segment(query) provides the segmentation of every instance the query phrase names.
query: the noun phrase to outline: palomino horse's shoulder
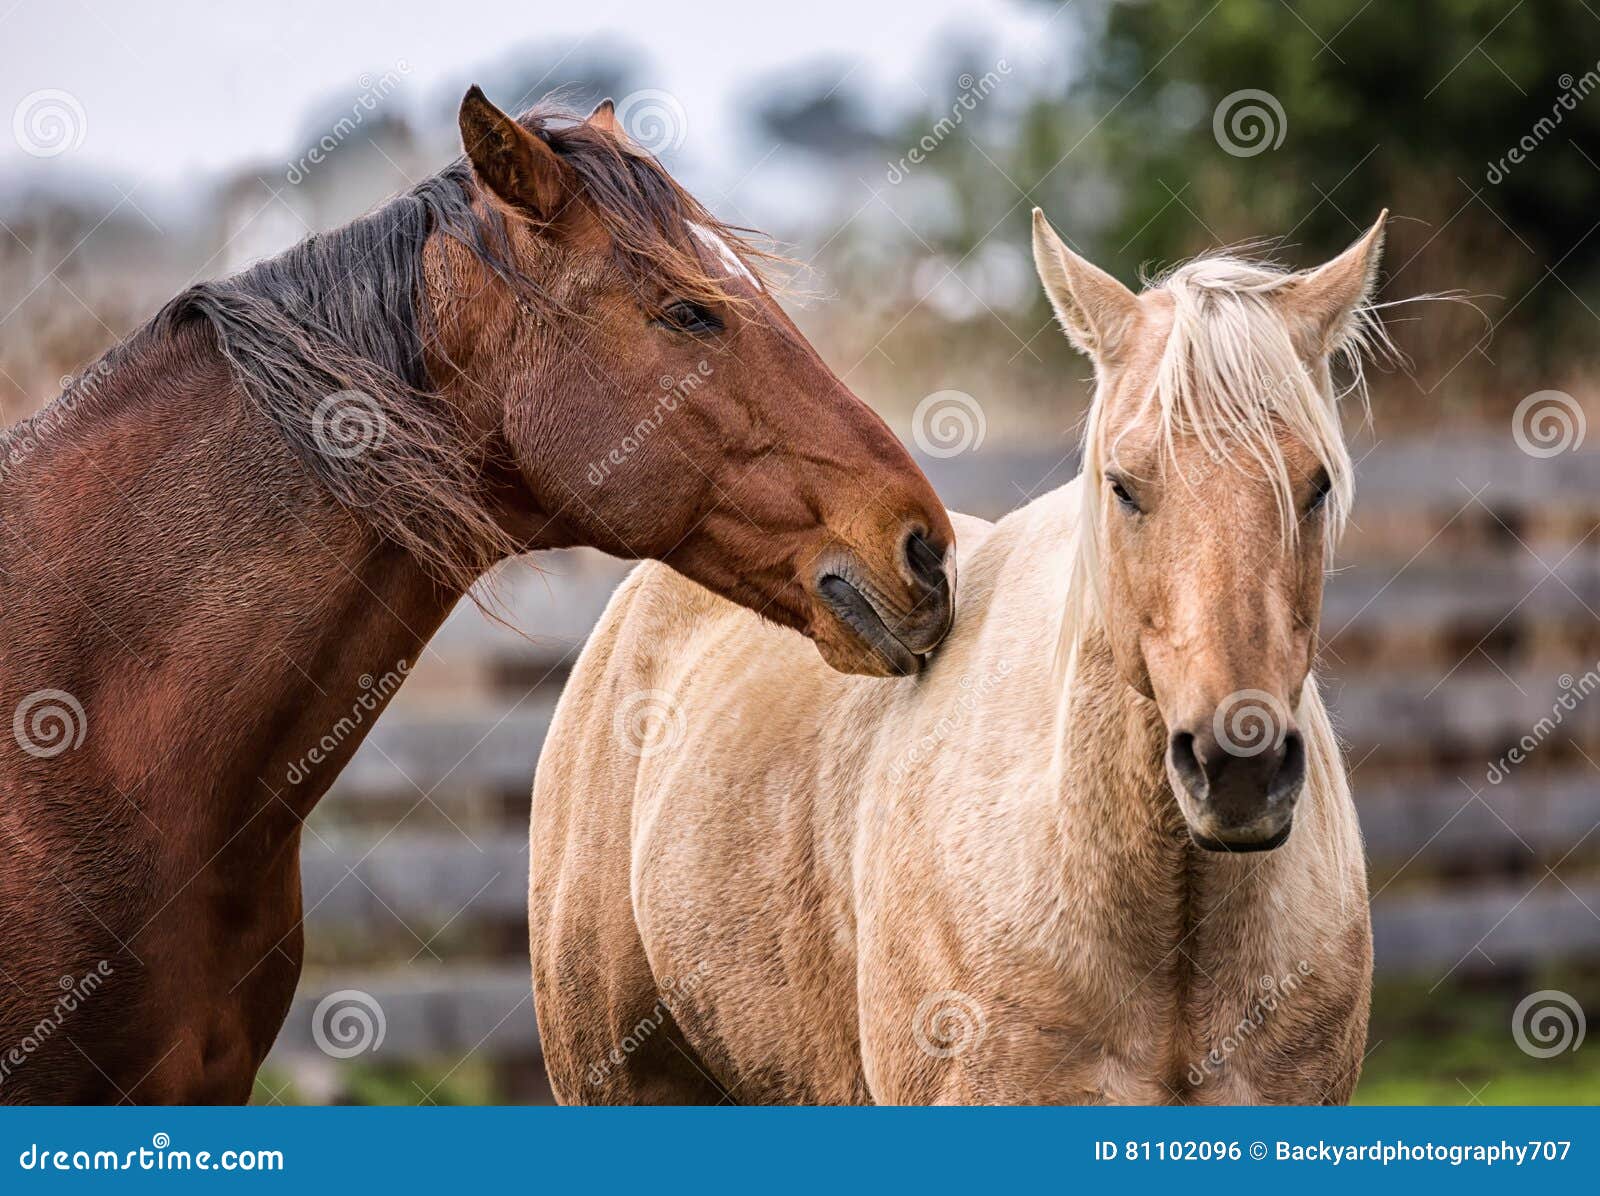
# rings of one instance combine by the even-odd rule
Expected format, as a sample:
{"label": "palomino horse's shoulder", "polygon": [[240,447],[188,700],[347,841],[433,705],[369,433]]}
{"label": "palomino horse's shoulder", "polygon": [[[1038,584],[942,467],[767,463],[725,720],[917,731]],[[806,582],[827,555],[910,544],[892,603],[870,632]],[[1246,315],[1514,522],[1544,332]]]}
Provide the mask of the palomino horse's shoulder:
{"label": "palomino horse's shoulder", "polygon": [[689,640],[729,617],[738,618],[745,609],[715,594],[658,561],[644,561],[634,568],[614,591],[592,637],[657,660],[670,659],[674,652],[681,651]]}
{"label": "palomino horse's shoulder", "polygon": [[648,560],[635,567],[618,587],[611,601],[612,606],[627,608],[631,620],[641,619],[676,621],[681,619],[691,621],[725,608],[739,609],[736,605],[723,599],[661,562]]}
{"label": "palomino horse's shoulder", "polygon": [[1064,592],[1072,528],[1077,509],[1078,482],[1074,481],[1028,501],[993,523],[952,511],[951,520],[956,533],[958,616],[956,632],[960,634],[962,620],[974,625],[982,623],[990,614],[1003,609],[1007,619],[1016,619],[1019,611],[1048,608],[1059,611],[1059,595]]}
{"label": "palomino horse's shoulder", "polygon": [[1076,511],[1082,484],[1081,475],[1054,489],[1040,493],[1002,519],[1001,524],[1028,522],[1036,525],[1040,521],[1058,524],[1063,534],[1068,533]]}

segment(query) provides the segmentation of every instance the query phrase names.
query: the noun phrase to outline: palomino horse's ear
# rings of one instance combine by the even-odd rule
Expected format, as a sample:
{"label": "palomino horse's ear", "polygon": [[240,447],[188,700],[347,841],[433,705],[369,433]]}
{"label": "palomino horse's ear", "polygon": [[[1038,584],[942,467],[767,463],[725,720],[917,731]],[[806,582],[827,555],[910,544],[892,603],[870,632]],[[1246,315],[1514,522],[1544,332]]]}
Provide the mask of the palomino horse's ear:
{"label": "palomino horse's ear", "polygon": [[1297,277],[1292,284],[1278,292],[1280,304],[1293,329],[1301,352],[1312,360],[1336,351],[1354,327],[1358,310],[1372,294],[1381,257],[1388,210],[1384,209],[1370,229],[1340,255],[1321,266]]}
{"label": "palomino horse's ear", "polygon": [[1038,208],[1033,209],[1033,249],[1036,268],[1061,325],[1073,344],[1101,365],[1114,357],[1137,313],[1138,300],[1132,292],[1107,273],[1082,258],[1066,246]]}
{"label": "palomino horse's ear", "polygon": [[503,202],[549,220],[559,209],[565,198],[567,169],[550,146],[492,104],[475,84],[466,94],[459,110],[459,125],[465,151],[480,182]]}
{"label": "palomino horse's ear", "polygon": [[586,122],[614,136],[619,134],[619,128],[616,121],[614,103],[609,97],[602,100],[589,115]]}

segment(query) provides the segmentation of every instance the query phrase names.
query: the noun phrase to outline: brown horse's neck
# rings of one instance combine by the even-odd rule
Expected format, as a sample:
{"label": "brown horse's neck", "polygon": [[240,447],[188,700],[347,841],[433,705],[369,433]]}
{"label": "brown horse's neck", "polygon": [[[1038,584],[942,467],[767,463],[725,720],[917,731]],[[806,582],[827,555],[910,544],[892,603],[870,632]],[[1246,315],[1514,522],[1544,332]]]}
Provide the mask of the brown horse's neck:
{"label": "brown horse's neck", "polygon": [[327,495],[296,461],[278,433],[242,394],[198,326],[136,348],[92,398],[37,443],[0,486],[6,609],[13,622],[0,673],[8,706],[37,689],[65,690],[84,707],[87,731],[81,748],[49,761],[51,768],[21,767],[19,781],[77,788],[85,827],[106,813],[159,839],[160,858],[181,873],[223,847],[246,868],[277,859],[297,840],[298,827],[376,719],[372,693],[387,699],[458,597]]}
{"label": "brown horse's neck", "polygon": [[243,1101],[288,1009],[303,958],[298,853],[302,823],[359,743],[458,596],[327,494],[221,359],[205,325],[193,325],[139,335],[87,393],[70,395],[0,447],[0,603],[7,629],[0,646],[0,705],[22,729],[0,743],[0,930],[11,997],[0,1001],[0,1041],[17,1041],[48,1007],[60,976],[109,968],[108,990],[74,1015],[73,1037],[96,1066],[82,1068],[68,1042],[56,1043],[7,1084],[3,1099]]}

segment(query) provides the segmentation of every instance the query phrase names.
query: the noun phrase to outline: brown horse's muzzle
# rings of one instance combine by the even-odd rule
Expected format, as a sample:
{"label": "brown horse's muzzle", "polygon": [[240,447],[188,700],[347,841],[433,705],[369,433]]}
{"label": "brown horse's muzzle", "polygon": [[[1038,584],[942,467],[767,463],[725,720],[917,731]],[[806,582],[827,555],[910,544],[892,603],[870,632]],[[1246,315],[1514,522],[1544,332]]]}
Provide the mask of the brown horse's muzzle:
{"label": "brown horse's muzzle", "polygon": [[839,671],[877,676],[910,676],[920,671],[927,656],[948,634],[954,615],[954,551],[922,527],[913,527],[901,542],[891,577],[870,568],[859,554],[842,548],[830,552],[819,565],[814,582],[817,601],[841,635],[817,634],[818,647],[827,662]]}

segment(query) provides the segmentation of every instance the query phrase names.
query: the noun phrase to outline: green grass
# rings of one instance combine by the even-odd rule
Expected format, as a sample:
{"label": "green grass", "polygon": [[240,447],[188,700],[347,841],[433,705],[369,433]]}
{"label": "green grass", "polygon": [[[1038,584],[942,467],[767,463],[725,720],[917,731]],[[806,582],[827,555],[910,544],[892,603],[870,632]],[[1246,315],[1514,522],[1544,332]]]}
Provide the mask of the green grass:
{"label": "green grass", "polygon": [[[395,1106],[436,1105],[486,1105],[504,1103],[510,1099],[497,1082],[494,1067],[478,1061],[442,1061],[436,1065],[383,1065],[357,1060],[337,1064],[336,1079],[339,1090],[333,1099],[338,1104]],[[259,1075],[252,1103],[294,1105],[324,1102],[299,1089],[286,1073],[269,1068]]]}
{"label": "green grass", "polygon": [[[1368,1105],[1485,1105],[1600,1104],[1600,971],[1566,971],[1501,977],[1493,982],[1455,977],[1430,990],[1433,980],[1379,983],[1374,990],[1367,1058],[1354,1103]],[[463,1062],[442,1060],[437,1066],[378,1064],[364,1059],[333,1065],[339,1103],[398,1105],[474,1105],[515,1101],[516,1097],[503,1083],[508,1073],[475,1058]],[[1523,996],[1543,988],[1570,993],[1590,1014],[1591,1030],[1579,1048],[1544,1060],[1525,1054],[1512,1034],[1512,1015]],[[312,1095],[298,1091],[286,1076],[267,1071],[256,1088],[257,1103],[301,1104]]]}
{"label": "green grass", "polygon": [[1600,1104],[1600,1027],[1580,1047],[1544,1060],[1528,1055],[1516,1044],[1511,1021],[1519,1000],[1535,990],[1550,988],[1570,993],[1588,1011],[1600,1010],[1600,975],[1553,973],[1490,986],[1465,980],[1449,980],[1430,993],[1431,981],[1379,984],[1374,991],[1367,1059],[1354,1103],[1369,1105],[1468,1105]]}

